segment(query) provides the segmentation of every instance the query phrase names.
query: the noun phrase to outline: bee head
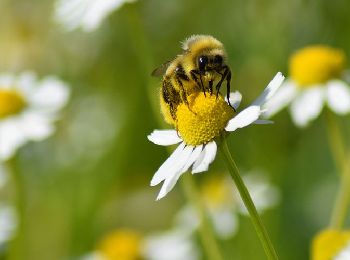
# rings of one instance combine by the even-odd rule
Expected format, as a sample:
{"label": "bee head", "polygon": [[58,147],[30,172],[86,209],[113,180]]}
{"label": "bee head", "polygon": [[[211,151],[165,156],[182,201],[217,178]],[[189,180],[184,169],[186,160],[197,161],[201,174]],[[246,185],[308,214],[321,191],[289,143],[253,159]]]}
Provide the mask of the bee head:
{"label": "bee head", "polygon": [[219,54],[214,54],[216,55],[199,55],[197,59],[198,69],[203,75],[206,71],[218,71],[222,69],[223,63],[223,56]]}

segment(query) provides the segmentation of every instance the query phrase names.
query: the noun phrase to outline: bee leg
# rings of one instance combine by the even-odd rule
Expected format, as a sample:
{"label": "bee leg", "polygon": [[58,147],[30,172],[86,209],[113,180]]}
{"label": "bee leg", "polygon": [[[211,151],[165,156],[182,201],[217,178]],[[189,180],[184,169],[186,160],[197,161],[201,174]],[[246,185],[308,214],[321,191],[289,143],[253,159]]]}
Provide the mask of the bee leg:
{"label": "bee leg", "polygon": [[210,95],[214,94],[213,93],[213,80],[210,80],[209,83],[209,87]]}
{"label": "bee leg", "polygon": [[[203,84],[202,80],[201,75],[198,71],[194,70],[193,69],[190,73],[193,79],[196,83],[199,88],[203,91],[204,95],[206,95],[205,92],[204,84]],[[197,75],[201,76],[200,77],[200,82],[198,79]]]}
{"label": "bee leg", "polygon": [[217,98],[220,90],[220,88],[223,82],[226,78],[229,72],[229,68],[226,66],[224,66],[224,72],[222,73],[218,72],[221,76],[221,78],[219,82],[217,84],[215,88],[216,88],[216,96]]}
{"label": "bee leg", "polygon": [[229,96],[230,98],[230,85],[231,77],[231,73],[229,70],[226,77],[227,87],[227,94],[226,94],[228,105],[229,103],[229,107],[230,105],[236,113],[236,110],[230,102]]}

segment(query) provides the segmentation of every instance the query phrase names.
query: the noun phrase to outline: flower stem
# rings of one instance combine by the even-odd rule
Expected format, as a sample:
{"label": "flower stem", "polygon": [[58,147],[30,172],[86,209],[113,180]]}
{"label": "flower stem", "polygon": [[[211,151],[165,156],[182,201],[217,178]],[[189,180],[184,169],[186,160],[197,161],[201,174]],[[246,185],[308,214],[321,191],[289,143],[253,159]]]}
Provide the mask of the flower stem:
{"label": "flower stem", "polygon": [[267,232],[257,211],[249,193],[239,173],[239,171],[232,157],[227,144],[227,143],[224,137],[220,147],[221,151],[225,158],[225,160],[229,169],[230,174],[234,181],[244,203],[249,213],[251,219],[253,223],[255,229],[264,249],[265,253],[269,260],[277,260],[278,257],[270,239]]}
{"label": "flower stem", "polygon": [[350,168],[349,157],[347,161],[347,155],[342,136],[340,129],[333,115],[329,111],[326,114],[327,125],[327,129],[328,137],[332,154],[340,177],[340,187],[336,196],[335,203],[332,212],[330,223],[330,227],[336,229],[341,229],[343,226],[349,209],[350,199]]}
{"label": "flower stem", "polygon": [[212,226],[208,218],[206,210],[202,200],[199,195],[198,191],[192,177],[188,174],[184,174],[182,179],[182,183],[184,190],[185,194],[195,208],[199,215],[200,223],[199,232],[203,247],[206,252],[208,259],[215,260],[222,260],[223,258],[220,251],[212,229]]}

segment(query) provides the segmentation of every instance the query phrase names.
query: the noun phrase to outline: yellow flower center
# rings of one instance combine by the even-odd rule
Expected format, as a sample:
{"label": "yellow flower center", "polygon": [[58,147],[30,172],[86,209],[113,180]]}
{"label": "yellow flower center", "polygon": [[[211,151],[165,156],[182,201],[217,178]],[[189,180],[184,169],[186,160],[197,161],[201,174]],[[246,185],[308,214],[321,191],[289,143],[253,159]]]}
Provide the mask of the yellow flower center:
{"label": "yellow flower center", "polygon": [[328,80],[336,78],[340,76],[345,66],[345,54],[341,50],[321,45],[317,45],[304,48],[299,50],[293,54],[290,60],[289,67],[290,77],[297,82],[300,87],[306,87],[311,86],[315,84],[327,82]]}
{"label": "yellow flower center", "polygon": [[178,106],[176,114],[176,127],[186,144],[191,145],[197,145],[204,144],[209,142],[222,133],[227,123],[234,115],[234,110],[225,101],[220,94],[216,99],[216,95],[211,95],[206,92],[206,97],[202,91],[197,93],[194,93],[187,97],[188,104],[182,103]]}
{"label": "yellow flower center", "polygon": [[329,260],[336,256],[350,241],[350,231],[325,230],[319,234],[314,238],[312,246],[312,260]]}
{"label": "yellow flower center", "polygon": [[136,260],[141,259],[141,238],[139,234],[135,232],[128,230],[117,230],[106,236],[100,243],[98,247],[98,251],[108,260]]}
{"label": "yellow flower center", "polygon": [[16,114],[22,111],[26,105],[26,103],[23,97],[16,91],[8,89],[0,89],[0,119],[2,119],[6,117],[11,115]]}

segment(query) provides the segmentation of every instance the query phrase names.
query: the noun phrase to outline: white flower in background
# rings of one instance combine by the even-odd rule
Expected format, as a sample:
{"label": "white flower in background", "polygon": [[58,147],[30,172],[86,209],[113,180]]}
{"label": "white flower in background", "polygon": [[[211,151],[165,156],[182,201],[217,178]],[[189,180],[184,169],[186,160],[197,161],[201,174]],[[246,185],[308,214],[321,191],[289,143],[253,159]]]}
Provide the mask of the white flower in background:
{"label": "white flower in background", "polygon": [[322,109],[325,104],[336,114],[343,115],[350,112],[350,85],[340,78],[345,72],[344,68],[345,64],[345,54],[340,50],[321,45],[317,45],[304,48],[298,51],[291,57],[289,67],[289,76],[274,97],[267,102],[266,106],[268,110],[265,116],[271,117],[285,107],[289,105],[290,112],[294,123],[300,127],[305,127],[321,113]]}
{"label": "white flower in background", "polygon": [[[204,204],[207,209],[215,231],[218,236],[223,239],[229,238],[235,235],[238,229],[239,223],[239,213],[245,216],[248,215],[247,211],[236,187],[231,179],[223,176],[216,175],[207,179],[202,183],[200,191]],[[253,172],[244,175],[243,179],[248,189],[254,203],[259,213],[263,213],[264,211],[277,205],[280,199],[280,195],[279,191],[276,187],[269,183],[265,175],[260,172]],[[183,227],[193,231],[199,227],[199,222],[200,220],[196,210],[190,206],[185,206],[179,213],[177,217],[177,226]]]}
{"label": "white flower in background", "polygon": [[98,28],[102,21],[106,17],[111,13],[119,8],[125,3],[129,2],[133,2],[136,0],[57,0],[55,7],[55,18],[58,23],[62,24],[65,29],[69,31],[74,29],[81,28],[83,31],[90,32]]}
{"label": "white flower in background", "polygon": [[177,259],[186,260],[194,260],[199,259],[199,251],[194,242],[191,233],[188,232],[188,230],[180,229],[174,229],[169,231],[153,235],[146,238],[144,243],[144,253],[145,259],[152,260],[179,260]]}
{"label": "white flower in background", "polygon": [[350,260],[350,230],[339,230],[327,229],[322,231],[318,234],[317,234],[313,240],[312,245],[312,260]]}
{"label": "white flower in background", "polygon": [[17,225],[17,220],[14,208],[8,205],[1,203],[0,206],[0,245],[4,243],[12,238],[15,232]]}
{"label": "white flower in background", "polygon": [[[154,130],[148,137],[149,140],[158,145],[166,146],[181,143],[172,154],[163,164],[154,175],[151,181],[151,187],[164,181],[163,185],[156,200],[163,198],[175,185],[180,176],[192,166],[192,173],[199,173],[208,170],[210,164],[215,158],[217,149],[217,145],[215,139],[225,134],[247,126],[254,123],[270,123],[270,121],[259,120],[260,116],[264,111],[264,105],[274,94],[284,80],[283,74],[278,73],[260,96],[248,107],[235,115],[234,111],[222,97],[221,95],[205,95],[201,92],[192,94],[188,97],[189,105],[181,104],[177,107],[176,115],[177,121],[176,130]],[[241,93],[235,92],[230,94],[230,102],[237,111],[241,99]]]}
{"label": "white flower in background", "polygon": [[195,260],[199,259],[199,252],[192,239],[191,234],[184,230],[175,229],[160,233],[147,236],[143,236],[139,233],[133,230],[125,229],[118,229],[106,235],[100,242],[96,250],[95,251],[84,256],[79,259],[86,260],[137,260],[141,259],[150,260]]}
{"label": "white flower in background", "polygon": [[13,156],[17,149],[28,141],[39,141],[44,139],[51,135],[54,131],[54,121],[57,120],[59,110],[67,103],[69,96],[69,91],[66,85],[53,76],[48,76],[41,80],[37,80],[33,73],[27,72],[17,76],[10,74],[4,74],[0,75],[0,160],[6,160]]}

